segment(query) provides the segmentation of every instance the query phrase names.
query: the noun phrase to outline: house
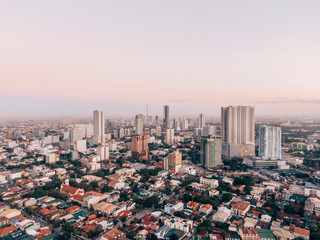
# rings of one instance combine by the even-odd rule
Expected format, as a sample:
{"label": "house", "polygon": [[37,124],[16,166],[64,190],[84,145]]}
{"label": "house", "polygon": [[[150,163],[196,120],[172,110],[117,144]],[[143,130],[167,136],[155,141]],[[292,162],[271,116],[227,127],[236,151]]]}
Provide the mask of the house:
{"label": "house", "polygon": [[164,206],[164,211],[169,214],[172,215],[174,214],[174,212],[183,210],[184,206],[182,202],[177,202],[179,203],[173,204],[169,203]]}
{"label": "house", "polygon": [[293,233],[295,237],[301,237],[305,239],[305,240],[309,240],[310,232],[309,230],[300,228],[299,227],[295,227],[293,224],[291,227],[290,225],[290,232],[292,232]]}
{"label": "house", "polygon": [[107,232],[98,238],[98,240],[123,240],[128,239],[125,237],[125,233],[124,233],[120,231],[116,228],[113,228],[113,229]]}
{"label": "house", "polygon": [[247,212],[249,211],[250,207],[250,203],[246,202],[237,202],[232,208],[232,213],[233,215],[241,217],[245,217]]}
{"label": "house", "polygon": [[171,217],[165,220],[164,224],[170,227],[171,228],[177,229],[181,230],[185,232],[189,232],[193,227],[193,221],[184,219],[183,218],[175,217]]}
{"label": "house", "polygon": [[5,217],[0,217],[0,227],[4,226],[9,224],[9,219]]}
{"label": "house", "polygon": [[195,211],[197,211],[199,208],[200,204],[196,202],[190,201],[188,202],[186,207]]}
{"label": "house", "polygon": [[17,230],[18,229],[13,226],[10,226],[0,229],[0,238],[7,236],[11,233]]}
{"label": "house", "polygon": [[209,186],[213,188],[215,188],[219,186],[219,181],[216,179],[209,179],[201,177],[200,178],[200,184],[208,185]]}
{"label": "house", "polygon": [[239,234],[242,240],[260,240],[259,234],[257,230],[252,228],[248,229],[241,229],[239,230]]}
{"label": "house", "polygon": [[205,215],[209,215],[212,211],[213,207],[212,209],[212,205],[208,204],[202,204],[199,209],[199,211],[205,214]]}
{"label": "house", "polygon": [[229,218],[231,214],[231,210],[225,207],[219,207],[217,212],[212,216],[212,221],[217,222],[226,222]]}

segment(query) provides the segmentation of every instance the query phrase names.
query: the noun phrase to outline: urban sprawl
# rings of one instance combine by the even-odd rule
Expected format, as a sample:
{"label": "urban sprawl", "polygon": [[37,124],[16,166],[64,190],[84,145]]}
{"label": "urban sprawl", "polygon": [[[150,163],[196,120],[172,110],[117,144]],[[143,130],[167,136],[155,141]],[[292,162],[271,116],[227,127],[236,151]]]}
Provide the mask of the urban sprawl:
{"label": "urban sprawl", "polygon": [[210,119],[201,114],[196,118],[172,117],[170,107],[165,105],[162,116],[149,116],[147,111],[131,119],[122,117],[115,120],[106,119],[103,111],[97,110],[93,112],[93,118],[88,120],[73,119],[67,116],[57,120],[0,121],[0,239],[7,240],[93,239],[104,240],[128,239],[147,240],[165,239],[226,240],[320,239],[320,121],[311,120],[263,119],[256,120],[254,106],[230,106],[221,108],[221,119]]}

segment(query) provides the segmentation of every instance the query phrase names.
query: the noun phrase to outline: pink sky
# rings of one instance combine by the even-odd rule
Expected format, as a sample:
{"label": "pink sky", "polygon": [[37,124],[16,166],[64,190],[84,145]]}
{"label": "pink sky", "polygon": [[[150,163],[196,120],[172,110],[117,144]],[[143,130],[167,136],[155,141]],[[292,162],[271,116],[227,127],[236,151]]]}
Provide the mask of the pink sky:
{"label": "pink sky", "polygon": [[[52,113],[68,112],[68,102],[84,102],[91,103],[93,110],[97,104],[119,105],[118,109],[113,108],[110,113],[118,114],[122,111],[139,112],[149,103],[155,113],[161,113],[163,104],[172,105],[178,114],[196,114],[203,111],[206,115],[218,115],[220,106],[243,104],[255,105],[259,115],[303,114],[319,115],[320,103],[320,74],[319,61],[320,55],[319,2],[281,1],[242,1],[226,2],[204,1],[200,2],[188,1],[141,1],[137,2],[125,1],[57,1],[5,1],[0,5],[0,38],[0,77],[1,83],[0,94],[11,97],[20,96],[26,101],[31,97],[40,101],[34,104],[45,105],[40,99],[65,100],[66,106],[57,105],[56,109],[51,109]],[[4,115],[21,111],[21,106],[15,102],[0,109]],[[74,105],[70,104],[70,113],[73,115]],[[81,113],[81,105],[76,112]]]}

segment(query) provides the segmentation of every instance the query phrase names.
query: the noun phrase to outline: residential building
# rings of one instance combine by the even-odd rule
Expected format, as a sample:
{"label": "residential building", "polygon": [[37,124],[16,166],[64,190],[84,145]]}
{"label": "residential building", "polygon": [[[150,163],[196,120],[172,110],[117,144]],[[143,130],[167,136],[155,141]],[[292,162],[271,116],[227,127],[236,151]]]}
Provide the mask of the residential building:
{"label": "residential building", "polygon": [[259,157],[261,157],[267,159],[281,159],[281,141],[282,137],[281,128],[280,126],[260,126],[259,131]]}
{"label": "residential building", "polygon": [[205,137],[201,138],[200,149],[200,161],[203,167],[206,168],[212,168],[220,166],[222,164],[221,155],[221,137],[217,136],[213,136],[211,137]]}
{"label": "residential building", "polygon": [[221,125],[223,146],[222,147],[222,155],[229,159],[236,157],[242,158],[246,156],[255,156],[255,114],[254,107],[246,106],[230,106],[228,107],[221,107]]}

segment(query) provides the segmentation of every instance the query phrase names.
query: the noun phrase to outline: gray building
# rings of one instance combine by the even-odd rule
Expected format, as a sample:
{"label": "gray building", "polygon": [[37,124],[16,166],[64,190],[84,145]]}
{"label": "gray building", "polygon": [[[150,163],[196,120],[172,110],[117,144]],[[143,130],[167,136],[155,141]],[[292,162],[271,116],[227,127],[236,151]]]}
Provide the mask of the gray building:
{"label": "gray building", "polygon": [[281,137],[282,133],[281,128],[280,126],[260,126],[259,129],[259,157],[265,158],[268,159],[281,159]]}
{"label": "gray building", "polygon": [[220,136],[214,136],[210,137],[205,137],[201,138],[200,149],[200,162],[204,168],[211,168],[219,166],[222,164],[221,155],[222,144]]}
{"label": "gray building", "polygon": [[169,107],[170,106],[166,105],[164,107],[164,112],[163,127],[165,129],[169,129],[171,128],[170,123]]}

